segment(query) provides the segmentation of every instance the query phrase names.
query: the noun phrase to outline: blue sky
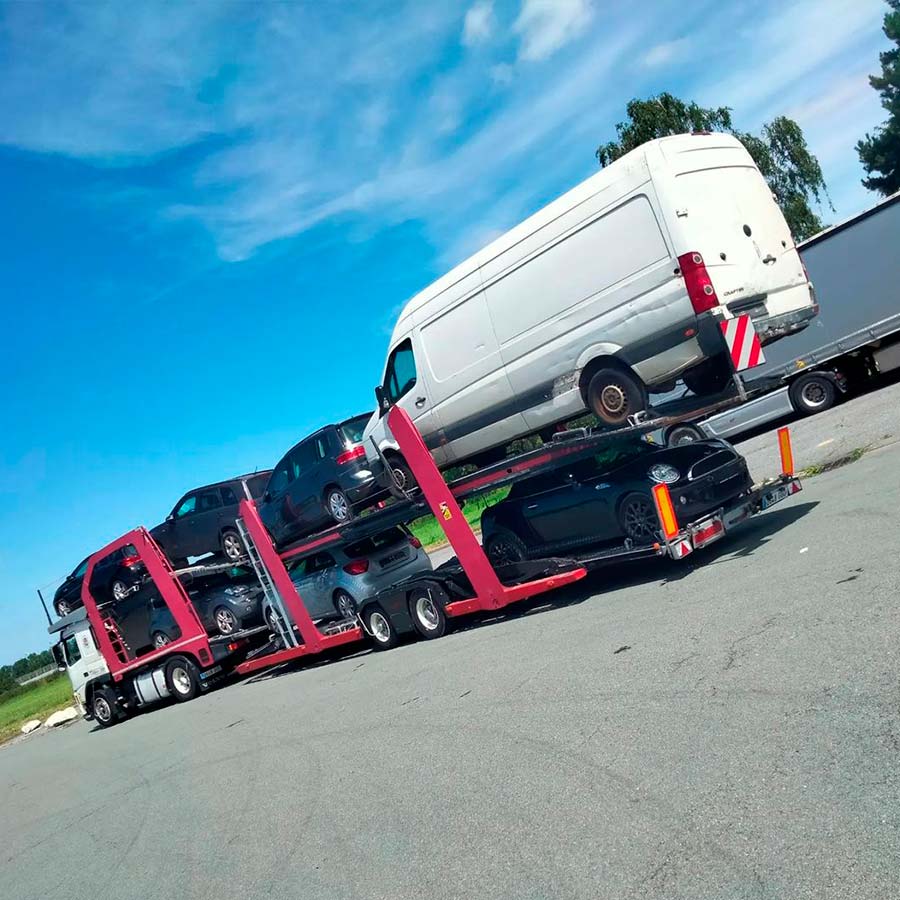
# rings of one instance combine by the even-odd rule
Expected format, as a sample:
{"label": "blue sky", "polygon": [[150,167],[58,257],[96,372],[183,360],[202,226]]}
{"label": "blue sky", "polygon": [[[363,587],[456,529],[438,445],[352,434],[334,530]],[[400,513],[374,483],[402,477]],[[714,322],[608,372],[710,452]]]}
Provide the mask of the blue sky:
{"label": "blue sky", "polygon": [[271,465],[289,445],[317,426],[371,408],[393,314],[410,295],[474,250],[595,170],[594,148],[611,135],[628,99],[666,90],[703,103],[732,106],[737,125],[750,130],[782,112],[798,119],[822,165],[839,220],[869,205],[853,144],[884,117],[867,79],[883,46],[881,0],[715,1],[485,0],[458,4],[374,1],[366,3],[146,3],[0,3],[0,249],[7,342],[0,364],[6,411],[0,457],[0,663],[47,644],[33,588],[58,580],[85,555],[137,524],[156,525],[183,491],[200,483]]}

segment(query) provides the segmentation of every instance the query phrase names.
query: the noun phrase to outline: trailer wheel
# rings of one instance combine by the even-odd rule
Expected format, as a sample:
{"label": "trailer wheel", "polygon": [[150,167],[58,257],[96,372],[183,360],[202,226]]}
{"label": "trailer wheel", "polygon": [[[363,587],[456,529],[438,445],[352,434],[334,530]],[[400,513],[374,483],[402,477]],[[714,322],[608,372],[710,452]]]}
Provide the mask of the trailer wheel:
{"label": "trailer wheel", "polygon": [[199,674],[196,666],[188,657],[176,656],[169,660],[165,668],[165,678],[167,687],[176,701],[185,702],[196,697],[200,689],[200,683]]}
{"label": "trailer wheel", "polygon": [[620,527],[625,535],[637,542],[648,544],[656,540],[660,529],[659,522],[655,506],[649,496],[639,492],[633,492],[626,495],[619,504],[617,515]]}
{"label": "trailer wheel", "polygon": [[525,543],[513,532],[504,528],[499,528],[488,537],[484,548],[489,560],[494,567],[498,565],[525,561],[528,557],[528,552]]}
{"label": "trailer wheel", "polygon": [[425,588],[417,588],[410,593],[409,600],[409,609],[414,626],[419,635],[426,639],[437,639],[445,634],[447,626],[447,619],[442,604],[434,598],[432,590]]}
{"label": "trailer wheel", "polygon": [[666,432],[665,443],[667,447],[674,447],[707,439],[707,435],[697,426],[689,424],[681,424],[672,427]]}
{"label": "trailer wheel", "polygon": [[107,686],[100,686],[94,690],[91,706],[93,716],[99,725],[104,728],[112,726],[117,722],[120,715],[117,698],[113,689]]}
{"label": "trailer wheel", "polygon": [[377,649],[384,650],[393,648],[398,642],[398,635],[390,619],[379,605],[371,605],[362,612],[362,618],[366,631]]}
{"label": "trailer wheel", "polygon": [[646,395],[643,386],[636,377],[622,369],[609,367],[600,369],[592,377],[589,383],[587,393],[587,402],[591,410],[604,424],[615,426],[623,425],[629,416],[646,409]]}
{"label": "trailer wheel", "polygon": [[837,397],[837,392],[833,381],[825,375],[811,373],[795,380],[789,390],[789,398],[795,410],[802,415],[811,415],[828,409],[834,405]]}

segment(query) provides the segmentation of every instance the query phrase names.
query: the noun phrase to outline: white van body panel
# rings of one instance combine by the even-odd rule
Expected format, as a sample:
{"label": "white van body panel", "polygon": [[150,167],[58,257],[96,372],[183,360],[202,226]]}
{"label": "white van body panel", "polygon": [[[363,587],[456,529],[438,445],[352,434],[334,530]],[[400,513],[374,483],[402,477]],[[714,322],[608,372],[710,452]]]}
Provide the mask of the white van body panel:
{"label": "white van body panel", "polygon": [[[682,135],[649,142],[592,176],[484,248],[410,300],[401,315],[391,341],[385,379],[389,374],[391,353],[406,339],[413,343],[417,384],[396,402],[410,413],[439,465],[465,459],[581,413],[586,409],[580,378],[587,364],[609,355],[631,368],[650,390],[661,387],[722,348],[715,328],[716,344],[703,346],[698,321],[679,270],[678,255],[701,251],[722,304],[713,314],[726,318],[749,310],[755,320],[813,307],[808,284],[782,215],[744,147],[730,135]],[[397,448],[377,412],[365,430],[367,454],[376,457],[370,437],[384,450]]]}

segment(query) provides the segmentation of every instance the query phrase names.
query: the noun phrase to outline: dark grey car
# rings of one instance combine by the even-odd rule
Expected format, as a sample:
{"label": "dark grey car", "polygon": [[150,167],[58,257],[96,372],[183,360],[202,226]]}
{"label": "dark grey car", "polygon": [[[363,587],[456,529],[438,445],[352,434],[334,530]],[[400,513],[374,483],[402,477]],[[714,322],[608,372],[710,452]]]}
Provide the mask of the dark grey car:
{"label": "dark grey car", "polygon": [[255,500],[261,497],[270,474],[269,469],[197,488],[184,495],[176,504],[163,523],[151,529],[150,533],[176,569],[185,567],[188,557],[198,557],[210,553],[217,553],[232,561],[240,560],[245,551],[235,525],[240,500],[245,497],[244,482]]}

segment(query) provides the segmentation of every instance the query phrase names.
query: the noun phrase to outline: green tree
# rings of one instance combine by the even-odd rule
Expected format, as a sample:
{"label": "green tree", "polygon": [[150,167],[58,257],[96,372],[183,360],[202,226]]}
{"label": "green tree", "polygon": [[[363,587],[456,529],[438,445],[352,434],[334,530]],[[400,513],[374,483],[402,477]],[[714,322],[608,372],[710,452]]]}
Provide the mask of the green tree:
{"label": "green tree", "polygon": [[869,177],[863,179],[864,186],[870,190],[877,191],[886,196],[900,190],[900,0],[887,0],[890,11],[885,14],[883,29],[886,37],[897,46],[881,53],[880,58],[883,73],[879,76],[870,76],[870,85],[881,94],[882,107],[889,113],[886,122],[877,128],[874,135],[866,134],[865,139],[858,142],[856,148],[864,168]]}
{"label": "green tree", "polygon": [[695,131],[719,131],[733,134],[743,143],[770,186],[781,207],[795,240],[802,240],[821,230],[822,224],[812,207],[812,203],[830,202],[821,168],[815,156],[809,151],[801,128],[794,120],[781,116],[764,125],[759,136],[735,130],[729,107],[705,108],[692,101],[687,103],[666,92],[646,100],[632,99],[626,107],[628,121],[616,125],[617,139],[598,146],[596,156],[602,168],[631,150],[652,139]]}

